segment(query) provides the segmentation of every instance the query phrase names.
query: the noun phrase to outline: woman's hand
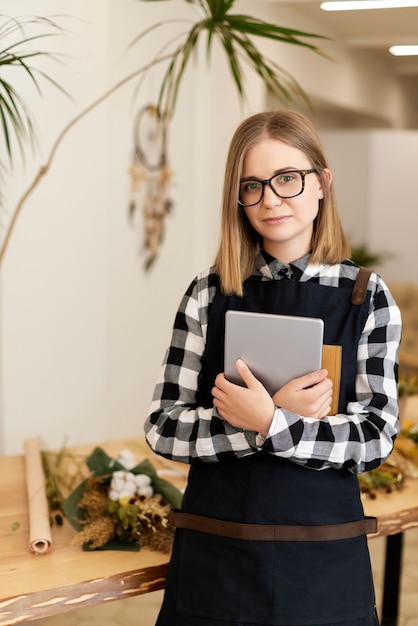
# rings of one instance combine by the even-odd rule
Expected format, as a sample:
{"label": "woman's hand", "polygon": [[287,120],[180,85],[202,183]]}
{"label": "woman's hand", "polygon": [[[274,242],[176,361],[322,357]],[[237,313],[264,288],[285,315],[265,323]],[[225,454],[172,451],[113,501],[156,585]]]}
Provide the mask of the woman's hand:
{"label": "woman's hand", "polygon": [[241,386],[228,381],[222,373],[217,376],[212,391],[215,406],[220,416],[232,425],[236,427],[261,433],[267,436],[274,415],[275,409],[273,400],[263,385],[257,380],[243,360],[239,359],[236,363],[236,368],[246,387]]}
{"label": "woman's hand", "polygon": [[333,383],[327,376],[327,370],[322,369],[293,380],[285,385],[273,395],[273,401],[275,405],[300,415],[321,419],[329,414],[331,408]]}

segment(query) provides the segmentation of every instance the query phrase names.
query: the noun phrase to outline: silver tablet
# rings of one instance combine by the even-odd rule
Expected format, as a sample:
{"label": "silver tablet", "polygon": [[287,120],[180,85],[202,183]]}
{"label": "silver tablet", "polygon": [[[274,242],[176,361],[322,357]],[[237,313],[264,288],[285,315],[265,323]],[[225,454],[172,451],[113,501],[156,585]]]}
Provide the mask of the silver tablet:
{"label": "silver tablet", "polygon": [[256,378],[261,381],[271,395],[291,380],[321,368],[324,323],[322,319],[283,315],[267,314],[228,310],[225,319],[225,351],[224,372],[227,379],[238,384],[244,384],[237,372],[235,365],[236,359],[241,358],[246,363]]}

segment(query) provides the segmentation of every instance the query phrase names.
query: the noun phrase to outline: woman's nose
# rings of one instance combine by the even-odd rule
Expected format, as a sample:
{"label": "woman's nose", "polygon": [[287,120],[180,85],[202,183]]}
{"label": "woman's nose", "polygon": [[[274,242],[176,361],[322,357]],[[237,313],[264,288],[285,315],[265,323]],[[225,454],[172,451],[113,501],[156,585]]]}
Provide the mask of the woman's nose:
{"label": "woman's nose", "polygon": [[263,203],[269,208],[280,205],[282,203],[283,199],[275,193],[269,184],[266,184],[264,188]]}

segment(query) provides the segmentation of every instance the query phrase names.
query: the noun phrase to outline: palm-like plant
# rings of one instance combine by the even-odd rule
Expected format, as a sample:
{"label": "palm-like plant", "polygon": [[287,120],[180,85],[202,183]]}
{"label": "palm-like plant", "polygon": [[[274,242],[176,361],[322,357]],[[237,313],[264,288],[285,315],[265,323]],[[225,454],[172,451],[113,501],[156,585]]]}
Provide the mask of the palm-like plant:
{"label": "palm-like plant", "polygon": [[[265,57],[252,40],[259,37],[306,48],[318,54],[323,54],[320,48],[308,40],[327,39],[319,35],[278,26],[247,15],[230,13],[236,0],[184,0],[198,11],[200,17],[180,38],[180,42],[173,51],[169,50],[172,42],[168,42],[153,60],[124,78],[96,100],[68,123],[57,138],[44,165],[40,168],[33,181],[23,194],[13,212],[0,248],[0,267],[18,217],[28,197],[47,173],[60,144],[72,127],[123,85],[135,78],[146,73],[159,64],[168,62],[159,91],[157,110],[165,134],[167,125],[174,115],[177,98],[186,67],[197,49],[198,44],[206,35],[206,49],[209,57],[214,39],[219,42],[226,55],[239,98],[245,99],[243,63],[248,64],[260,77],[268,91],[272,93],[282,102],[289,104],[298,96],[308,100],[302,88],[294,78],[274,61]],[[0,16],[0,145],[4,143],[10,163],[16,141],[23,155],[25,142],[34,140],[35,136],[32,118],[23,100],[10,81],[5,79],[4,69],[21,70],[34,85],[40,92],[38,78],[45,78],[62,90],[53,79],[32,65],[32,61],[39,57],[57,58],[46,51],[25,49],[37,40],[59,34],[63,30],[49,18],[35,17],[17,20]],[[140,34],[131,45],[171,21],[167,20],[157,23]],[[25,27],[30,25],[44,28],[40,34],[25,36]],[[0,155],[0,179],[3,165]],[[160,0],[139,0],[150,2]],[[2,49],[4,40],[7,45]]]}
{"label": "palm-like plant", "polygon": [[[39,78],[45,79],[62,91],[61,87],[49,76],[44,72],[34,67],[33,62],[36,58],[47,56],[51,58],[57,57],[46,51],[28,49],[37,44],[38,40],[53,36],[63,31],[56,23],[49,19],[41,17],[31,17],[16,19],[0,15],[0,144],[5,146],[7,159],[12,163],[14,146],[18,146],[22,155],[24,154],[24,146],[26,142],[33,144],[36,138],[34,126],[31,115],[23,98],[15,88],[12,81],[12,71],[20,70],[30,81],[34,86],[37,92],[41,94]],[[25,28],[34,29],[41,29],[38,34],[26,35]]]}
{"label": "palm-like plant", "polygon": [[[198,43],[205,34],[207,54],[209,58],[213,41],[217,40],[225,52],[236,88],[240,98],[245,98],[243,63],[248,64],[260,77],[268,91],[276,96],[282,102],[290,104],[297,94],[307,101],[305,93],[294,77],[274,61],[264,56],[255,45],[253,38],[259,37],[306,48],[322,55],[321,49],[307,40],[327,38],[320,35],[278,26],[250,16],[230,13],[236,0],[185,0],[189,4],[195,6],[202,16],[184,35],[172,54],[161,84],[158,102],[158,107],[162,120],[168,121],[173,117],[180,85],[186,68],[197,48]],[[135,43],[149,33],[171,21],[167,20],[157,23],[139,35],[133,43]],[[140,0],[150,2],[161,0]]]}
{"label": "palm-like plant", "polygon": [[[231,13],[235,0],[184,0],[196,8],[202,17],[191,26],[174,50],[154,60],[156,64],[168,58],[169,63],[161,84],[157,108],[163,120],[169,120],[173,117],[178,94],[184,72],[201,39],[207,35],[207,53],[210,54],[213,40],[217,39],[225,52],[239,96],[244,98],[243,62],[247,63],[260,77],[268,90],[287,103],[292,102],[296,94],[306,98],[302,89],[295,79],[283,68],[260,52],[253,41],[254,36],[304,47],[322,55],[322,50],[308,40],[325,38],[319,35],[282,27],[268,23],[251,16]],[[40,40],[62,33],[63,29],[51,19],[36,16],[18,19],[11,18],[0,14],[0,142],[5,145],[8,158],[12,161],[14,137],[22,153],[25,142],[35,140],[34,125],[30,113],[23,99],[6,75],[12,76],[10,70],[21,70],[33,84],[36,90],[41,94],[39,78],[45,79],[64,91],[47,73],[34,67],[33,62],[40,57],[58,58],[47,51],[29,48]],[[170,21],[159,22],[139,35],[131,45]],[[25,27],[41,29],[37,34],[25,35]],[[160,0],[140,0],[150,2]],[[148,69],[154,65],[150,62]]]}

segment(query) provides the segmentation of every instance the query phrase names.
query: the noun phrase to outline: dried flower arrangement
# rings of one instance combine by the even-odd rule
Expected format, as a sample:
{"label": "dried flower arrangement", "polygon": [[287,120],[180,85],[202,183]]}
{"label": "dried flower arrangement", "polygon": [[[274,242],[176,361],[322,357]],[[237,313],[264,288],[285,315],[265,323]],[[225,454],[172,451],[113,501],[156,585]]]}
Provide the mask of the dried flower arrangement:
{"label": "dried flower arrangement", "polygon": [[[171,508],[181,507],[182,494],[175,486],[160,477],[148,458],[136,465],[132,453],[123,450],[117,459],[110,457],[100,448],[95,448],[87,459],[82,459],[82,463],[89,471],[87,478],[83,471],[80,458],[76,458],[63,448],[52,463],[50,454],[43,453],[44,468],[46,475],[46,491],[51,513],[51,523],[62,524],[62,517],[66,517],[69,522],[77,531],[73,541],[85,550],[105,549],[138,551],[141,547],[148,546],[152,549],[167,553],[171,550],[174,530],[168,523],[168,515]],[[74,471],[67,472],[68,462],[72,464]],[[69,488],[73,489],[66,499],[62,492],[68,492]]]}
{"label": "dried flower arrangement", "polygon": [[[418,424],[407,422],[403,419],[401,432],[395,442],[393,451],[387,461],[374,470],[359,475],[359,482],[361,491],[374,499],[378,492],[384,491],[389,493],[394,490],[402,487],[406,478],[418,478]],[[418,394],[418,376],[401,374],[399,378],[398,389],[400,412],[402,418],[403,403],[407,397]]]}
{"label": "dried flower arrangement", "polygon": [[358,476],[361,492],[374,499],[381,492],[389,493],[404,486],[406,478],[418,478],[418,424],[405,423],[394,445],[394,449],[387,461],[375,469],[364,473]]}

